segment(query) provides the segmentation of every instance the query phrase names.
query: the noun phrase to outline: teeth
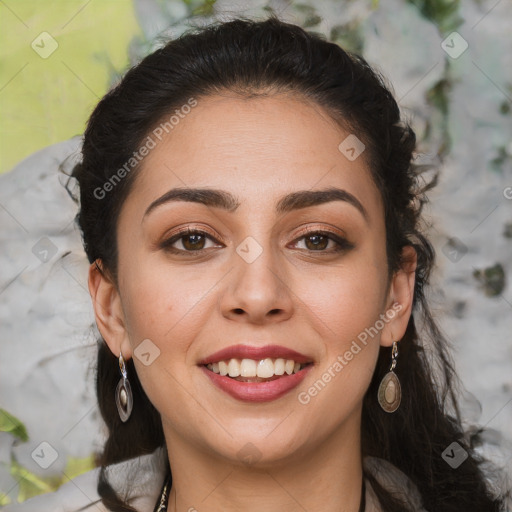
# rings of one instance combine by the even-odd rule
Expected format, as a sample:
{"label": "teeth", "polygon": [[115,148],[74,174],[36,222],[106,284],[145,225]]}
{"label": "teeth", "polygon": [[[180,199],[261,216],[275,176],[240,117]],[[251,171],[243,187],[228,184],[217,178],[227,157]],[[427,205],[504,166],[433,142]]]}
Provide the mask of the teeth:
{"label": "teeth", "polygon": [[229,377],[236,377],[240,376],[240,364],[239,360],[235,359],[231,359],[228,364],[228,373]]}
{"label": "teeth", "polygon": [[272,360],[273,359],[267,358],[263,360],[260,360],[257,366],[257,376],[261,378],[269,378],[273,376],[274,374],[274,364]]}
{"label": "teeth", "polygon": [[256,377],[257,373],[257,363],[255,360],[247,359],[243,359],[240,366],[240,375],[243,377]]}
{"label": "teeth", "polygon": [[274,367],[274,371],[275,375],[283,375],[285,371],[285,360],[281,358],[279,358],[275,360]]}
{"label": "teeth", "polygon": [[208,369],[222,376],[228,376],[232,378],[240,377],[255,378],[253,377],[264,378],[269,378],[275,375],[280,376],[285,374],[290,375],[298,372],[305,366],[290,359],[286,360],[282,358],[273,359],[269,358],[260,360],[244,359],[241,360],[234,358],[233,359],[207,364]]}
{"label": "teeth", "polygon": [[226,362],[224,361],[219,361],[219,372],[221,376],[226,376],[228,373],[228,366]]}

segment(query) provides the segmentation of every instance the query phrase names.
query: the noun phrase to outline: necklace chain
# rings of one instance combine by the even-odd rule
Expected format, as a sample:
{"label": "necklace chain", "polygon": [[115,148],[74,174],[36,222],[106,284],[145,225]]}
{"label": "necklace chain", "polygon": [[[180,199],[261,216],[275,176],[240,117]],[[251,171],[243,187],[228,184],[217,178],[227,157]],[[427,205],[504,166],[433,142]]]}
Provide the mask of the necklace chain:
{"label": "necklace chain", "polygon": [[171,482],[171,477],[170,472],[165,480],[159,499],[158,499],[153,512],[167,512]]}

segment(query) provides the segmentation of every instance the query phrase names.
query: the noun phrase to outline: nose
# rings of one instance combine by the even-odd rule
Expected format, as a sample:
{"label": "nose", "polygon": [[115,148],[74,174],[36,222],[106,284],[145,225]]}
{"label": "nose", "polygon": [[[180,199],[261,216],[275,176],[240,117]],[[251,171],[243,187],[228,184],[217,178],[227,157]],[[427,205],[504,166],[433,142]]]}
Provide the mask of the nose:
{"label": "nose", "polygon": [[284,265],[279,265],[278,258],[269,247],[262,248],[262,253],[253,261],[244,259],[242,252],[233,254],[235,268],[229,274],[229,281],[221,300],[221,307],[223,316],[229,319],[247,323],[258,324],[275,323],[284,321],[290,318],[293,313],[293,295],[286,278]]}

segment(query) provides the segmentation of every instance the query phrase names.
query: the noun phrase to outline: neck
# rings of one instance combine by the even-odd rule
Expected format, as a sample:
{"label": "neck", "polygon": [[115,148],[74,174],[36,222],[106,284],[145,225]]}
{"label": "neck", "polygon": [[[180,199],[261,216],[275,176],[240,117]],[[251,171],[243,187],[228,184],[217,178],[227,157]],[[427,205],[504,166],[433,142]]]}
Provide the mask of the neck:
{"label": "neck", "polygon": [[306,448],[282,461],[260,461],[251,465],[211,456],[181,439],[175,432],[165,432],[173,479],[168,508],[168,512],[231,512],[243,510],[247,512],[274,512],[312,510],[319,512],[358,512],[361,498],[362,478],[362,463],[360,449],[359,421],[347,424],[336,433],[310,449]]}

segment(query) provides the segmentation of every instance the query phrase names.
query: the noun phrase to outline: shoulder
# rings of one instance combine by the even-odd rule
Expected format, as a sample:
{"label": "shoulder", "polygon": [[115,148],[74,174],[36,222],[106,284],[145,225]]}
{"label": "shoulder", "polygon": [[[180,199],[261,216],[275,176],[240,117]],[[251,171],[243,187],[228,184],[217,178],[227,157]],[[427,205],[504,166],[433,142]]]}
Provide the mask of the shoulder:
{"label": "shoulder", "polygon": [[[126,461],[107,467],[107,477],[112,486],[121,497],[133,499],[132,505],[142,512],[152,512],[163,483],[166,467],[166,454],[164,448],[160,448],[151,454]],[[22,503],[9,505],[3,508],[1,512],[89,512],[110,512],[102,503],[97,490],[99,474],[99,467],[69,481],[54,492],[37,496]]]}

